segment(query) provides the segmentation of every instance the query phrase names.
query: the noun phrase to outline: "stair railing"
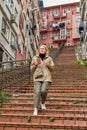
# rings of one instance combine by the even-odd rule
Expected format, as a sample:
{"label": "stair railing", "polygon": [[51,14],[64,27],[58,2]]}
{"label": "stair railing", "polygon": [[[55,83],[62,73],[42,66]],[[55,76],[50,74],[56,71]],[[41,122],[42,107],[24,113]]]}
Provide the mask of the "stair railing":
{"label": "stair railing", "polygon": [[58,57],[64,45],[64,43],[61,43],[60,45],[52,57],[53,57],[54,60]]}
{"label": "stair railing", "polygon": [[4,62],[0,62],[0,91],[4,91],[7,92],[9,91],[13,93],[14,92],[19,91],[17,90],[22,89],[23,86],[27,84],[29,84],[30,80],[30,62],[27,60],[20,60],[18,61],[14,61]]}

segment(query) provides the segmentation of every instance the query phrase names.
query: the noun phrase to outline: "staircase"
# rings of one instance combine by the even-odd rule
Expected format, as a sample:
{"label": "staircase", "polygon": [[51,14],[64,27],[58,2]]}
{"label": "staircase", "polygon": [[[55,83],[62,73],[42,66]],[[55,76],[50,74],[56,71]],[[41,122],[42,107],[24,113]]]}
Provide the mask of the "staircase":
{"label": "staircase", "polygon": [[0,130],[87,130],[87,78],[85,74],[87,72],[87,68],[82,66],[77,66],[76,64],[76,60],[75,56],[74,47],[64,47],[60,55],[55,61],[55,68],[53,72],[52,71],[53,81],[48,93],[48,97],[46,102],[47,110],[39,110],[39,112],[38,116],[33,116],[33,84],[32,79],[30,85],[27,85],[18,90],[18,92],[10,97],[9,102],[6,102],[2,104],[2,108],[0,108]]}

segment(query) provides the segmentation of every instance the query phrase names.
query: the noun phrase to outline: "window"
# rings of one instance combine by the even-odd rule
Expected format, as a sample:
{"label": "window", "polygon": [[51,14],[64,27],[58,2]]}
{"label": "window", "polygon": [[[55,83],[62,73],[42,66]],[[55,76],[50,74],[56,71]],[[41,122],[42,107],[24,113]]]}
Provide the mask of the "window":
{"label": "window", "polygon": [[63,8],[63,16],[66,16],[66,13],[67,9],[65,8]]}
{"label": "window", "polygon": [[52,27],[52,23],[54,22],[50,21],[50,27]]}
{"label": "window", "polygon": [[1,29],[4,34],[6,33],[6,20],[5,22],[4,18],[2,18],[2,24]]}
{"label": "window", "polygon": [[56,40],[58,40],[58,33],[54,33],[53,35],[53,39]]}
{"label": "window", "polygon": [[54,44],[52,43],[50,43],[50,48],[54,48]]}
{"label": "window", "polygon": [[70,37],[70,30],[68,30],[67,33],[67,37]]}
{"label": "window", "polygon": [[67,46],[70,46],[71,45],[69,40],[67,43]]}
{"label": "window", "polygon": [[67,19],[67,24],[70,24],[70,19]]}
{"label": "window", "polygon": [[14,6],[13,0],[6,0],[6,5],[10,13],[13,14],[14,12],[15,7]]}
{"label": "window", "polygon": [[50,33],[50,38],[54,37],[53,36],[53,33]]}
{"label": "window", "polygon": [[47,17],[47,13],[45,12],[43,12],[42,15],[42,17],[46,18]]}
{"label": "window", "polygon": [[80,12],[80,7],[78,5],[76,8],[76,12]]}
{"label": "window", "polygon": [[71,10],[71,8],[69,6],[67,9],[68,14]]}
{"label": "window", "polygon": [[79,27],[76,27],[76,33],[78,36],[79,32]]}
{"label": "window", "polygon": [[11,2],[10,7],[11,14],[14,14],[15,10],[15,6],[14,6],[13,2]]}
{"label": "window", "polygon": [[58,38],[58,33],[51,33],[50,36],[51,38],[57,40]]}
{"label": "window", "polygon": [[8,55],[9,54],[5,53],[5,61],[8,61]]}
{"label": "window", "polygon": [[81,20],[81,16],[76,16],[76,22],[80,22]]}
{"label": "window", "polygon": [[44,21],[42,23],[42,27],[46,27],[47,23],[48,22]]}
{"label": "window", "polygon": [[58,37],[58,33],[54,33],[54,37]]}
{"label": "window", "polygon": [[5,35],[7,40],[9,41],[9,38],[10,30],[7,24],[6,29],[6,34]]}
{"label": "window", "polygon": [[5,3],[8,8],[10,7],[11,0],[6,0]]}
{"label": "window", "polygon": [[61,39],[65,39],[66,37],[66,31],[67,30],[64,29],[60,30],[60,37]]}
{"label": "window", "polygon": [[53,13],[54,16],[58,16],[58,10],[54,10]]}
{"label": "window", "polygon": [[47,39],[47,35],[45,34],[43,34],[42,37],[42,39]]}
{"label": "window", "polygon": [[53,10],[50,10],[50,15],[53,15]]}
{"label": "window", "polygon": [[11,35],[11,39],[10,44],[13,45],[14,45],[15,41],[15,38],[12,32]]}
{"label": "window", "polygon": [[7,24],[5,19],[3,17],[2,19],[2,24],[1,28],[2,32],[8,41],[9,41],[9,37],[10,31],[9,26]]}

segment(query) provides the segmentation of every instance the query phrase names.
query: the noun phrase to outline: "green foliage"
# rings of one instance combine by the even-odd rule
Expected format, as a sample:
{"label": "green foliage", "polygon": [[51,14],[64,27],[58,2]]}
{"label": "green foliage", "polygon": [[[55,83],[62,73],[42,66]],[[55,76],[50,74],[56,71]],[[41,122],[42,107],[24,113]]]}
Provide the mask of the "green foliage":
{"label": "green foliage", "polygon": [[27,96],[29,99],[32,99],[33,97],[34,96],[31,95]]}
{"label": "green foliage", "polygon": [[84,72],[85,77],[87,77],[87,71]]}
{"label": "green foliage", "polygon": [[87,59],[83,60],[76,61],[76,64],[80,66],[87,66]]}
{"label": "green foliage", "polygon": [[2,107],[2,103],[4,102],[8,102],[9,100],[10,94],[5,92],[0,92],[0,107]]}
{"label": "green foliage", "polygon": [[74,104],[78,104],[80,102],[78,101],[73,101],[72,103]]}
{"label": "green foliage", "polygon": [[30,115],[27,119],[27,122],[31,122],[31,117]]}
{"label": "green foliage", "polygon": [[59,106],[54,107],[57,109],[58,109],[62,108]]}
{"label": "green foliage", "polygon": [[24,66],[24,62],[20,62],[20,65],[23,66]]}
{"label": "green foliage", "polygon": [[50,122],[54,122],[55,120],[55,118],[54,117],[50,117],[49,120]]}

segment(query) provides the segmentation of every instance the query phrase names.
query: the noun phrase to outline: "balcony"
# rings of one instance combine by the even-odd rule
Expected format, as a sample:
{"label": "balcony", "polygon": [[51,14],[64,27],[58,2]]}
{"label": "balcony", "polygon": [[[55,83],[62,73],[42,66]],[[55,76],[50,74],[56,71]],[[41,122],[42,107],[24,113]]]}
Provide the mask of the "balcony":
{"label": "balcony", "polygon": [[55,36],[51,39],[53,39],[53,42],[57,42],[58,43],[62,42],[66,42],[67,38],[66,40],[66,36],[62,37],[63,36],[59,37]]}
{"label": "balcony", "polygon": [[66,17],[67,15],[67,13],[64,13],[60,16],[62,17]]}
{"label": "balcony", "polygon": [[79,34],[75,36],[73,36],[73,40],[80,40],[81,39],[82,40],[83,38],[82,36],[80,39],[80,35]]}
{"label": "balcony", "polygon": [[58,36],[53,36],[52,38],[54,42],[58,41]]}
{"label": "balcony", "polygon": [[40,27],[40,32],[46,32],[48,28],[47,29],[47,24],[42,24]]}
{"label": "balcony", "polygon": [[60,18],[60,15],[58,14],[53,14],[53,18],[56,19]]}
{"label": "balcony", "polygon": [[47,32],[47,27],[41,27],[40,30],[40,32]]}
{"label": "balcony", "polygon": [[66,27],[68,29],[72,29],[72,27],[71,23],[69,24],[67,24]]}

